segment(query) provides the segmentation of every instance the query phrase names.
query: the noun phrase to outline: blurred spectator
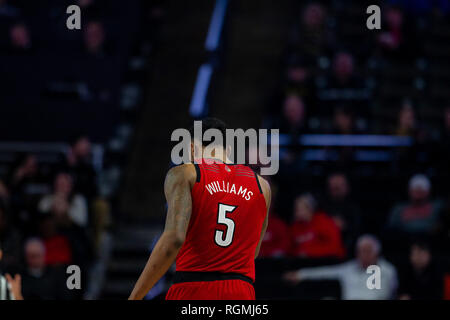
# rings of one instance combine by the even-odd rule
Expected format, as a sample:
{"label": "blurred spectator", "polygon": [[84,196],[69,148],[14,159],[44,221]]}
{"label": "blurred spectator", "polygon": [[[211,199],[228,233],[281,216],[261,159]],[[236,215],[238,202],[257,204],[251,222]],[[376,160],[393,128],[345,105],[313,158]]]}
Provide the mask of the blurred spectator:
{"label": "blurred spectator", "polygon": [[86,227],[88,224],[88,209],[86,199],[80,194],[74,194],[72,177],[66,173],[58,173],[54,180],[54,189],[52,194],[49,194],[43,197],[39,203],[38,209],[42,212],[47,213],[53,210],[67,210],[67,213],[74,223],[82,227]]}
{"label": "blurred spectator", "polygon": [[[57,219],[54,215],[46,215],[41,218],[39,225],[39,233],[42,238],[45,249],[45,264],[51,266],[56,266],[67,265],[73,262],[72,253],[72,249],[68,237],[59,231]],[[65,211],[61,210],[60,205],[55,205],[53,208],[53,214],[64,214]]]}
{"label": "blurred spectator", "polygon": [[36,156],[32,154],[22,154],[18,159],[10,172],[8,180],[11,197],[11,210],[13,214],[11,218],[14,223],[25,232],[30,232],[34,223],[34,214],[36,207],[36,203],[43,193],[48,192],[48,187],[44,177],[40,174]]}
{"label": "blurred spectator", "polygon": [[12,5],[6,0],[0,0],[0,49],[5,52],[11,51],[12,44],[11,41],[11,27],[16,24],[19,19],[21,15],[20,10]]}
{"label": "blurred spectator", "polygon": [[25,300],[66,300],[72,298],[72,296],[66,285],[66,275],[63,270],[58,269],[46,266],[46,249],[44,244],[39,238],[32,238],[27,240],[24,246],[25,258],[26,267],[22,275],[22,292]]}
{"label": "blurred spectator", "polygon": [[324,213],[316,211],[317,209],[316,201],[312,195],[308,194],[304,194],[295,199],[294,212],[294,223],[290,226],[291,244],[291,255],[298,257],[313,258],[330,257],[343,258],[345,253],[342,242],[339,228],[332,219]]}
{"label": "blurred spectator", "polygon": [[[339,134],[346,135],[357,134],[361,132],[357,127],[355,122],[355,118],[353,113],[350,108],[344,107],[337,107],[334,111],[333,121],[331,131],[332,134]],[[351,146],[341,146],[337,147],[330,147],[330,150],[334,150],[338,158],[338,162],[336,165],[341,169],[339,170],[344,170],[351,165],[354,158],[355,147]]]}
{"label": "blurred spectator", "polygon": [[414,242],[410,248],[409,263],[406,269],[399,274],[399,299],[406,300],[440,300],[443,296],[443,287],[444,279],[442,270],[440,270],[433,259],[433,256],[430,247],[426,244],[422,242]]}
{"label": "blurred spectator", "polygon": [[92,5],[95,1],[93,0],[78,0],[78,5],[82,8],[86,8]]}
{"label": "blurred spectator", "polygon": [[340,87],[347,87],[356,85],[356,78],[354,72],[354,61],[353,57],[350,53],[346,52],[340,52],[335,55],[333,62],[333,79],[336,85]]}
{"label": "blurred spectator", "polygon": [[62,198],[56,198],[51,207],[50,213],[44,215],[42,219],[40,231],[46,248],[47,256],[46,260],[47,264],[56,265],[64,265],[72,263],[79,265],[82,270],[88,270],[93,255],[92,248],[92,244],[87,234],[87,230],[74,223],[68,213],[69,207],[67,201]]}
{"label": "blurred spectator", "polygon": [[340,228],[343,240],[346,248],[349,252],[354,246],[354,242],[361,229],[361,219],[360,215],[361,213],[359,207],[351,197],[351,188],[348,179],[344,173],[334,173],[329,176],[327,180],[327,197],[325,198],[323,208],[328,215],[332,217],[337,226]]}
{"label": "blurred spectator", "polygon": [[90,21],[83,27],[84,33],[84,47],[87,53],[93,56],[97,57],[101,57],[106,54],[105,33],[103,24],[99,21]]}
{"label": "blurred spectator", "polygon": [[444,109],[443,114],[443,122],[441,134],[441,139],[442,143],[446,143],[445,142],[449,143],[450,141],[450,106],[448,106]]}
{"label": "blurred spectator", "polygon": [[9,201],[10,195],[7,187],[3,181],[1,179],[0,181],[0,199],[5,202],[3,203],[8,203]]}
{"label": "blurred spectator", "polygon": [[18,231],[14,226],[10,224],[6,205],[2,199],[0,199],[0,243],[2,243],[3,257],[3,265],[6,270],[15,269],[17,268],[19,263],[21,251],[21,239],[20,235]]}
{"label": "blurred spectator", "polygon": [[399,112],[397,126],[394,131],[393,134],[400,136],[407,136],[412,138],[413,145],[410,147],[400,147],[396,148],[398,166],[402,168],[407,172],[426,170],[421,164],[425,165],[429,162],[429,158],[431,155],[432,149],[429,143],[430,141],[428,132],[422,123],[419,122],[411,100],[405,99]]}
{"label": "blurred spectator", "polygon": [[437,143],[434,147],[433,152],[433,162],[436,166],[436,168],[442,178],[443,183],[445,183],[450,175],[450,168],[448,164],[450,163],[450,105],[444,109],[443,114],[443,119],[439,134],[439,138],[437,139]]}
{"label": "blurred spectator", "polygon": [[356,132],[356,128],[354,118],[354,116],[350,109],[343,107],[339,107],[335,109],[333,120],[333,133],[336,134],[355,134]]}
{"label": "blurred spectator", "polygon": [[300,56],[293,54],[288,60],[285,72],[270,102],[268,109],[268,115],[265,119],[266,127],[272,128],[275,127],[280,127],[281,123],[276,121],[280,114],[280,104],[286,104],[287,100],[293,97],[299,97],[304,105],[310,106],[308,105],[314,102],[315,98],[315,85],[312,77],[311,76],[311,68],[308,62]]}
{"label": "blurred spectator", "polygon": [[10,29],[10,38],[11,44],[10,50],[15,54],[23,53],[29,51],[32,47],[32,42],[31,38],[30,33],[27,27],[24,23],[20,23],[13,25]]}
{"label": "blurred spectator", "polygon": [[[393,63],[400,64],[410,61],[422,53],[423,47],[419,45],[417,30],[417,25],[412,24],[413,21],[408,20],[402,8],[395,5],[388,5],[382,10],[383,18],[382,23],[383,27],[381,31],[378,35],[376,41],[382,56]],[[423,23],[420,19],[419,21]]]}
{"label": "blurred spectator", "polygon": [[288,234],[288,228],[285,222],[281,219],[274,213],[269,214],[268,226],[265,234],[261,244],[260,252],[259,256],[263,258],[272,258],[283,257],[288,254],[290,244]]}
{"label": "blurred spectator", "polygon": [[405,100],[398,114],[398,119],[397,126],[395,130],[395,134],[401,136],[409,136],[414,137],[417,132],[417,125],[415,113],[413,108],[409,100]]}
{"label": "blurred spectator", "polygon": [[297,53],[304,55],[308,60],[312,61],[318,57],[325,54],[333,46],[333,38],[327,23],[327,14],[324,7],[320,4],[316,2],[311,3],[306,5],[301,13],[300,26],[295,31],[291,38],[291,50]]}
{"label": "blurred spectator", "polygon": [[88,20],[92,20],[102,18],[109,7],[108,7],[111,2],[107,0],[79,0],[75,1],[77,2],[81,9],[82,10],[84,19]]}
{"label": "blurred spectator", "polygon": [[[381,246],[378,240],[374,237],[370,235],[362,235],[358,240],[356,246],[356,258],[347,262],[337,265],[312,268],[307,268],[296,271],[289,272],[284,275],[284,279],[295,284],[304,280],[320,280],[335,279],[340,281],[343,300],[386,300],[394,298],[397,287],[397,275],[395,267],[387,261],[380,257],[381,251]],[[367,268],[372,265],[380,267],[381,283],[380,289],[374,290],[369,289],[367,285],[368,275]]]}
{"label": "blurred spectator", "polygon": [[321,86],[321,87],[318,91],[318,97],[322,100],[334,103],[351,102],[356,103],[359,101],[366,101],[369,97],[369,93],[367,90],[365,82],[355,73],[354,61],[353,54],[342,51],[335,54],[332,65],[332,73]]}
{"label": "blurred spectator", "polygon": [[405,40],[404,37],[405,37],[403,28],[404,22],[404,16],[402,11],[398,8],[394,6],[390,6],[383,11],[384,15],[384,25],[383,32],[378,35],[377,41],[379,45],[382,49],[385,54],[391,54],[399,50]]}
{"label": "blurred spectator", "polygon": [[75,178],[74,185],[74,192],[79,193],[86,197],[89,202],[97,195],[97,175],[92,163],[92,147],[90,139],[85,135],[79,135],[72,141],[70,149],[64,162],[62,170],[70,173]]}
{"label": "blurred spectator", "polygon": [[442,228],[438,238],[440,238],[439,239],[433,248],[436,251],[444,252],[445,253],[450,251],[450,192],[447,193],[447,194],[445,203],[443,207],[442,214]]}
{"label": "blurred spectator", "polygon": [[284,101],[281,119],[279,124],[280,132],[292,134],[294,137],[307,131],[306,108],[303,101],[300,96],[294,94],[290,94],[286,96]]}
{"label": "blurred spectator", "polygon": [[409,202],[405,204],[398,204],[393,208],[389,218],[388,227],[394,230],[413,234],[415,233],[432,234],[436,232],[438,226],[441,208],[441,202],[430,200],[431,182],[425,175],[418,174],[411,177],[409,184]]}
{"label": "blurred spectator", "polygon": [[286,86],[284,87],[285,93],[291,93],[299,95],[303,99],[307,105],[313,104],[316,95],[314,82],[311,73],[311,67],[307,60],[297,55],[293,55],[288,63],[286,70],[286,76],[285,74],[286,82],[282,85]]}
{"label": "blurred spectator", "polygon": [[38,167],[37,160],[35,156],[31,154],[27,154],[19,157],[17,162],[17,166],[12,170],[12,175],[9,182],[13,189],[13,192],[17,192],[17,189],[23,188],[25,184],[29,183],[31,181],[35,181],[38,174]]}

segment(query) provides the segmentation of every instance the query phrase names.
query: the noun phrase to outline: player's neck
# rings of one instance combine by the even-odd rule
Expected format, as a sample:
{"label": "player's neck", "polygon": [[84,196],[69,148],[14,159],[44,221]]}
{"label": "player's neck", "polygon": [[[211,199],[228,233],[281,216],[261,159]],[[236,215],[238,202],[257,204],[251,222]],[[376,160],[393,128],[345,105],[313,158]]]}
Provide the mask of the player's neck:
{"label": "player's neck", "polygon": [[213,160],[211,161],[216,161],[228,164],[232,164],[233,162],[228,156],[226,151],[224,149],[219,152],[214,152],[218,150],[213,150],[210,154],[206,155],[204,153],[202,149],[202,151],[201,158],[206,159]]}
{"label": "player's neck", "polygon": [[219,156],[212,155],[204,156],[203,155],[200,157],[195,159],[203,159],[211,161],[216,161],[221,163],[232,164],[233,164],[233,162],[227,155]]}
{"label": "player's neck", "polygon": [[232,164],[233,163],[227,156],[221,157],[210,156],[210,157],[206,158],[212,160],[216,160],[220,162],[228,164]]}

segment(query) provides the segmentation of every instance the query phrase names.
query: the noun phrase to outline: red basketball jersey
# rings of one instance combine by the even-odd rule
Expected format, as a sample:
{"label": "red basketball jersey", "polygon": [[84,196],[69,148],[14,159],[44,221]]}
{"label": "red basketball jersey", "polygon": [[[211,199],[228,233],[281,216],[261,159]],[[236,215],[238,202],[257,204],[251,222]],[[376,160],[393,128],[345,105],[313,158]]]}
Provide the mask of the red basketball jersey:
{"label": "red basketball jersey", "polygon": [[192,212],[185,241],[176,259],[176,271],[237,273],[251,278],[254,282],[255,274],[254,258],[267,210],[264,196],[254,171],[245,165],[218,163],[213,163],[212,160],[203,159],[202,163],[196,164],[197,180],[192,189]]}

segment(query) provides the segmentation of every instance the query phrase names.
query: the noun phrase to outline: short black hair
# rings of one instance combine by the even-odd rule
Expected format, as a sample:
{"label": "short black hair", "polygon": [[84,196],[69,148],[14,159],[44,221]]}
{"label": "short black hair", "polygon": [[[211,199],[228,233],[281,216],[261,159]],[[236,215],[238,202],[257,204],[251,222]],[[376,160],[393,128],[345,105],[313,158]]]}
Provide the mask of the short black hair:
{"label": "short black hair", "polygon": [[[222,134],[223,140],[223,147],[226,148],[226,133],[227,125],[221,120],[217,118],[210,117],[206,117],[208,118],[201,119],[202,123],[202,131],[201,133],[203,137],[204,132],[208,130],[209,129],[215,129],[219,130]],[[194,125],[192,125],[189,131],[191,135],[192,139],[194,136]],[[202,144],[203,146],[203,142],[202,140]]]}

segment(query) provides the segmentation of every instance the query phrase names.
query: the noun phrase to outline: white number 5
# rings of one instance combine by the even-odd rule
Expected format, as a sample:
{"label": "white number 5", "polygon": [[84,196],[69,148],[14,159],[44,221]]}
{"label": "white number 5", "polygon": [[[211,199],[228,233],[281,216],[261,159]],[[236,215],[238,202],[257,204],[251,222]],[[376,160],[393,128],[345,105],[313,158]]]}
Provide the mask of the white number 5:
{"label": "white number 5", "polygon": [[221,230],[216,230],[215,237],[215,243],[219,246],[224,247],[228,247],[232,243],[234,235],[235,224],[232,219],[227,217],[226,214],[234,211],[238,207],[236,206],[228,205],[219,203],[218,208],[218,212],[217,223],[219,224],[226,225],[227,229],[224,239],[224,232]]}

